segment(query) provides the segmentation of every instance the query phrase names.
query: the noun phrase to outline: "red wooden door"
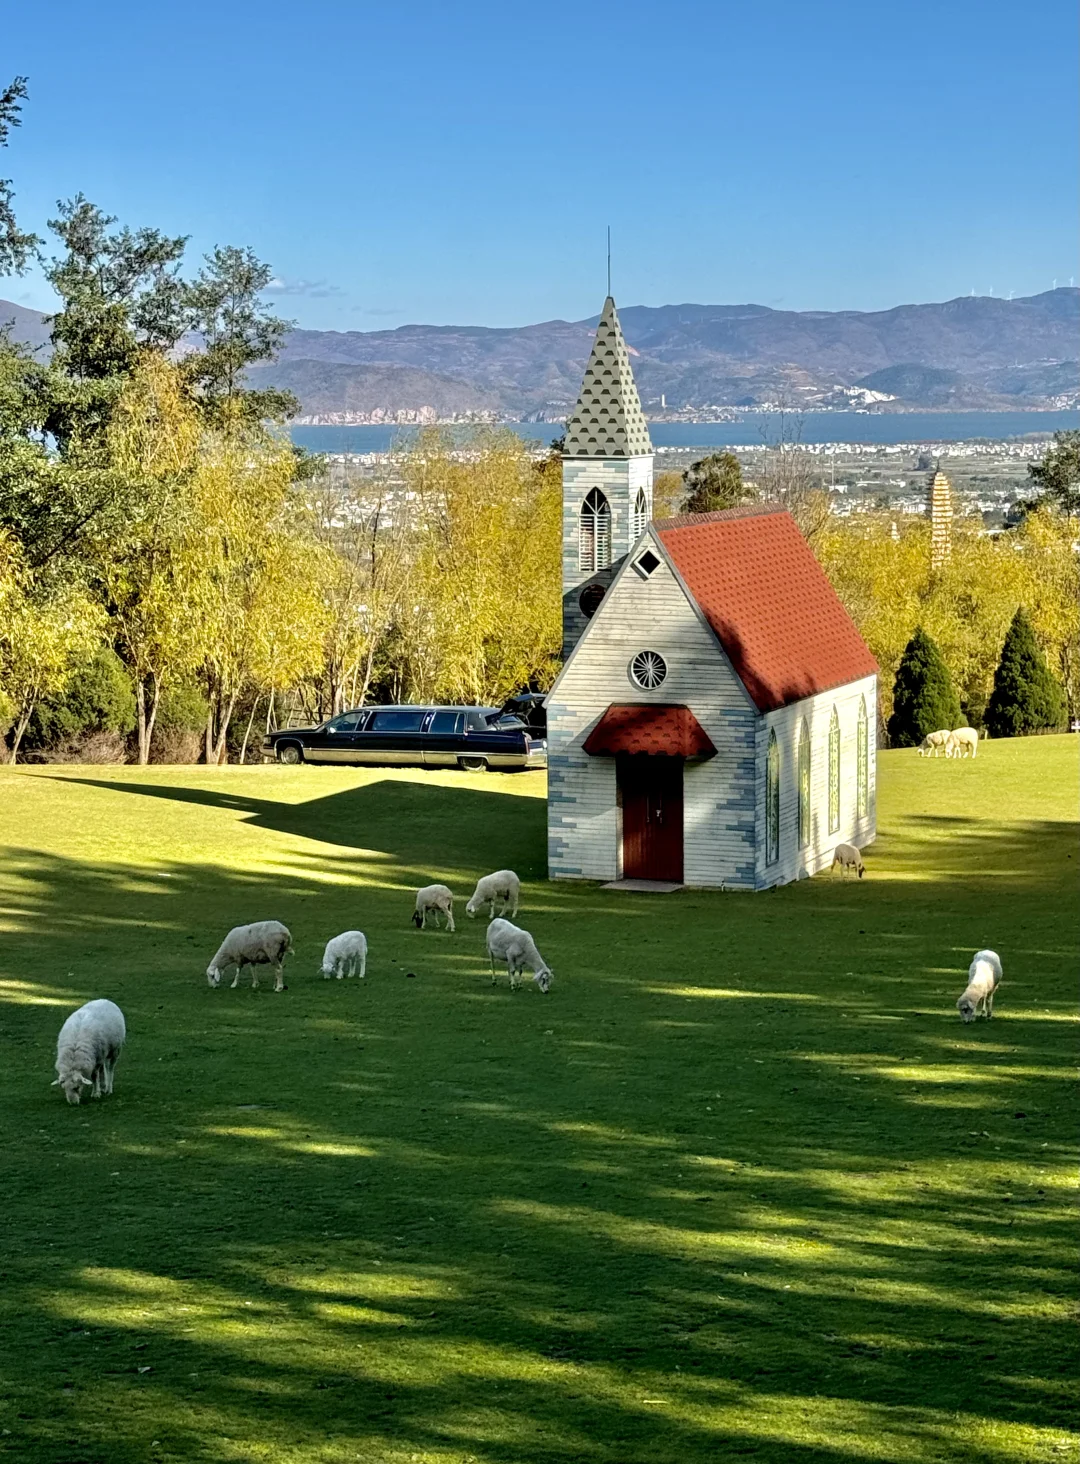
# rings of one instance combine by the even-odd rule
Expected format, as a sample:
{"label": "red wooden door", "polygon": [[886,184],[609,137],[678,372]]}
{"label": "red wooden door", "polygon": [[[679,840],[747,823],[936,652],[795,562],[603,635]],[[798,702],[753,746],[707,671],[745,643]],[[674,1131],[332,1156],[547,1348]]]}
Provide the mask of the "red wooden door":
{"label": "red wooden door", "polygon": [[675,757],[636,755],[618,758],[617,769],[622,815],[623,877],[682,883],[683,876],[683,760]]}

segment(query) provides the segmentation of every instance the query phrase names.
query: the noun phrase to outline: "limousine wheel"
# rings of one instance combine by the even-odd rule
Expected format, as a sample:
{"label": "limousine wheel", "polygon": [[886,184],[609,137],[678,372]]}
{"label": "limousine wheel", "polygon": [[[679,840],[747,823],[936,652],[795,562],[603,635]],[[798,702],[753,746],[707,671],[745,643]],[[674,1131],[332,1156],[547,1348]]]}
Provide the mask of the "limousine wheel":
{"label": "limousine wheel", "polygon": [[459,765],[463,770],[471,772],[482,772],[486,770],[487,766],[487,762],[485,758],[476,756],[467,756],[459,758]]}
{"label": "limousine wheel", "polygon": [[277,754],[279,762],[284,765],[293,766],[300,764],[303,760],[301,749],[295,744],[288,744],[279,748]]}

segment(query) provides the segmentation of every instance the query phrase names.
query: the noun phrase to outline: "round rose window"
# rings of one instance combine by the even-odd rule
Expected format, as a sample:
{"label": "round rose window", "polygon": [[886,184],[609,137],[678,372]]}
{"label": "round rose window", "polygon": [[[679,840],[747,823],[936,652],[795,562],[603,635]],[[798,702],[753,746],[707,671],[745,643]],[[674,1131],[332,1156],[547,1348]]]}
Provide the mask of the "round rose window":
{"label": "round rose window", "polygon": [[656,651],[644,650],[635,655],[630,664],[629,672],[631,681],[642,690],[652,690],[660,686],[666,678],[667,668],[664,659]]}

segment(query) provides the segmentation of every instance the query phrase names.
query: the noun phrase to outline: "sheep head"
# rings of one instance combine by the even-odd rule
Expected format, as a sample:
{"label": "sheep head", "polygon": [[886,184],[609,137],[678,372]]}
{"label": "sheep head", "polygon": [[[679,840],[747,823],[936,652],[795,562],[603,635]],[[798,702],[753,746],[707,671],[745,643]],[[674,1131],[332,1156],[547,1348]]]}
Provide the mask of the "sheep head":
{"label": "sheep head", "polygon": [[412,923],[418,928],[422,928],[423,922],[423,917],[419,911],[414,911],[412,917]]}
{"label": "sheep head", "polygon": [[52,1086],[62,1086],[68,1105],[80,1105],[82,1088],[92,1086],[90,1079],[80,1072],[76,1071],[71,1071],[53,1081]]}
{"label": "sheep head", "polygon": [[538,971],[534,975],[534,979],[539,988],[542,993],[546,994],[549,990],[553,980],[554,974],[550,968],[545,967]]}
{"label": "sheep head", "polygon": [[976,1015],[976,1004],[966,992],[957,1000],[957,1007],[964,1023],[969,1023],[975,1019]]}
{"label": "sheep head", "polygon": [[221,977],[221,970],[212,964],[207,969],[206,973],[208,984],[212,987],[216,987],[220,985]]}

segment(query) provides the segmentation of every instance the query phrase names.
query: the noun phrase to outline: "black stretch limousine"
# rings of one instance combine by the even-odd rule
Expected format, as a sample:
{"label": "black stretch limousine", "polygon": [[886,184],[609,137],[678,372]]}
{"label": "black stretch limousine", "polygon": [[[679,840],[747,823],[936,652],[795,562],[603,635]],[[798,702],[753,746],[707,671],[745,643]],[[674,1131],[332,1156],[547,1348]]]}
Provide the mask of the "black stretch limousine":
{"label": "black stretch limousine", "polygon": [[535,734],[515,716],[504,716],[495,708],[394,706],[366,708],[344,713],[315,728],[282,730],[268,734],[263,743],[264,756],[286,764],[317,763],[459,767],[470,772],[491,769],[527,769],[547,767],[546,739]]}

